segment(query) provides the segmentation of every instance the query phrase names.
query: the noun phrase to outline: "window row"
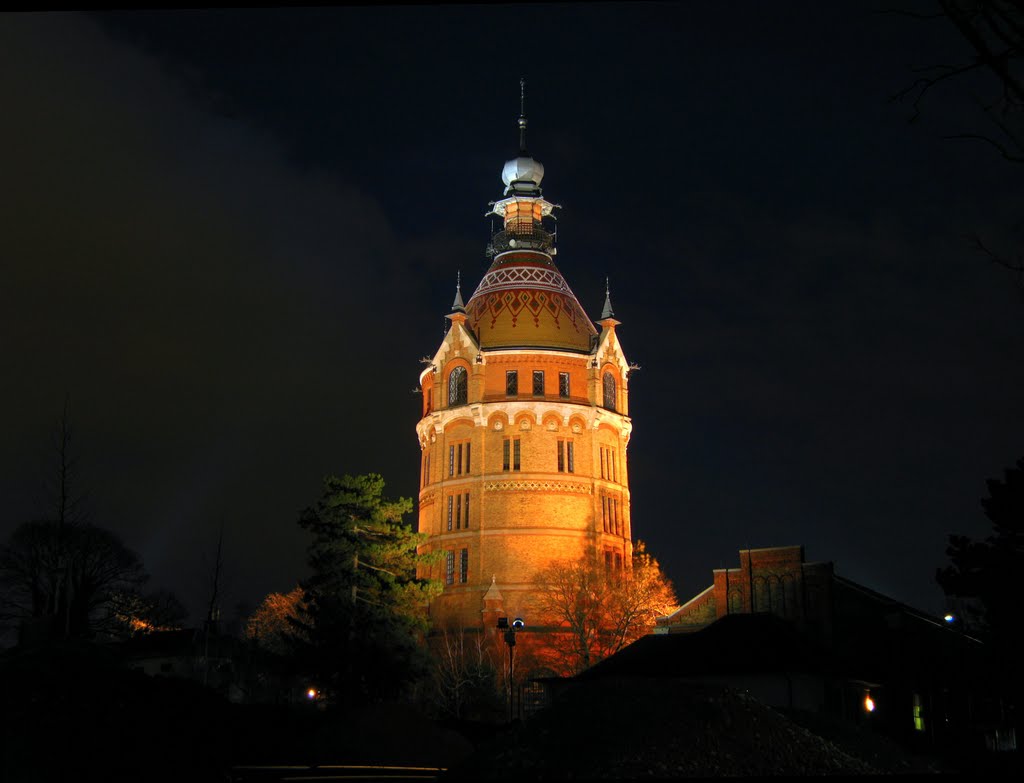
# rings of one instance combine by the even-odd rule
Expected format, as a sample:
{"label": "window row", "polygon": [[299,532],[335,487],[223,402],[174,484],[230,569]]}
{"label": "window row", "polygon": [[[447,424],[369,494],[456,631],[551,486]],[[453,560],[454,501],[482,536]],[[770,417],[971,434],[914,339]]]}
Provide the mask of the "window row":
{"label": "window row", "polygon": [[621,552],[610,550],[605,550],[604,555],[605,567],[607,571],[615,570],[616,571],[621,571],[623,566],[623,557]]}
{"label": "window row", "polygon": [[[451,585],[455,583],[456,567],[456,554],[455,550],[446,550],[445,555],[445,585]],[[459,572],[458,570],[459,583],[463,584],[468,581],[468,570],[469,560],[467,548],[462,548],[459,553]]]}
{"label": "window row", "polygon": [[568,441],[559,439],[557,443],[557,468],[558,472],[563,472],[574,473],[574,443],[570,440]]}
{"label": "window row", "polygon": [[462,475],[463,472],[469,474],[471,463],[471,444],[468,440],[455,443],[449,446],[448,471],[448,476]]}
{"label": "window row", "polygon": [[617,482],[617,450],[611,447],[602,446],[600,449],[600,477],[610,481]]}
{"label": "window row", "polygon": [[620,536],[624,535],[624,525],[619,512],[619,500],[613,497],[602,495],[602,520],[603,532]]}
{"label": "window row", "polygon": [[[468,401],[468,373],[465,367],[456,366],[448,376],[448,406],[466,405]],[[617,410],[617,386],[615,376],[610,372],[605,372],[602,377],[602,407],[613,411]],[[532,375],[532,395],[538,397],[545,396],[545,370],[533,370]],[[506,396],[514,397],[519,395],[519,371],[510,369],[506,374]],[[570,372],[558,372],[558,398],[570,399]],[[429,398],[426,409],[429,413]]]}
{"label": "window row", "polygon": [[[447,475],[453,477],[471,473],[471,442],[467,440],[449,445]],[[521,438],[503,438],[502,453],[502,471],[521,471],[522,455]],[[556,454],[557,472],[575,473],[575,450],[573,440],[557,439]],[[601,447],[601,477],[615,481],[617,471],[614,450],[608,447]],[[422,457],[422,466],[421,487],[430,483],[431,456],[428,449]]]}
{"label": "window row", "polygon": [[447,496],[447,531],[466,529],[470,528],[470,495],[468,492]]}
{"label": "window row", "polygon": [[[532,373],[532,396],[545,396],[545,371],[535,369]],[[519,374],[517,370],[506,371],[506,396],[519,396]],[[570,372],[559,372],[558,396],[567,400],[570,396]]]}
{"label": "window row", "polygon": [[521,438],[503,438],[503,471],[509,471],[511,469],[517,471],[521,469]]}

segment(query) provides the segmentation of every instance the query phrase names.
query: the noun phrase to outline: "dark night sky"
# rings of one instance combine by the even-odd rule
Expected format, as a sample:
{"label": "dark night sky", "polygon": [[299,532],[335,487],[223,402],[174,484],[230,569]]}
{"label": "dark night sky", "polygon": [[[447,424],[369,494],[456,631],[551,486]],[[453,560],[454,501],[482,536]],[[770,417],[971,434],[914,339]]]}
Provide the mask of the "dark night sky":
{"label": "dark night sky", "polygon": [[934,90],[914,124],[909,106],[887,100],[915,78],[913,67],[962,60],[966,48],[948,24],[873,13],[862,3],[729,3],[472,6],[22,15],[0,16],[0,411],[0,537],[38,513],[48,442],[67,395],[93,520],[116,531],[141,554],[157,585],[173,589],[199,614],[219,525],[224,522],[228,591],[224,613],[304,577],[304,536],[295,523],[326,473],[381,471],[393,495],[417,491],[418,359],[436,350],[460,269],[468,296],[486,268],[487,202],[501,196],[501,163],[515,153],[519,76],[527,77],[531,152],[546,165],[545,196],[561,205],[558,264],[592,318],[599,313],[607,274],[627,356],[642,367],[630,380],[632,529],[658,556],[685,599],[709,584],[711,568],[735,563],[737,548],[800,543],[811,560],[834,560],[839,573],[929,611],[943,608],[933,577],[950,531],[984,535],[983,484],[1024,454],[1024,304],[1010,277],[971,249],[972,231],[1008,246],[1022,207],[1017,170],[981,144],[943,140],[945,134],[988,130],[971,103],[971,90],[994,89],[984,78]]}

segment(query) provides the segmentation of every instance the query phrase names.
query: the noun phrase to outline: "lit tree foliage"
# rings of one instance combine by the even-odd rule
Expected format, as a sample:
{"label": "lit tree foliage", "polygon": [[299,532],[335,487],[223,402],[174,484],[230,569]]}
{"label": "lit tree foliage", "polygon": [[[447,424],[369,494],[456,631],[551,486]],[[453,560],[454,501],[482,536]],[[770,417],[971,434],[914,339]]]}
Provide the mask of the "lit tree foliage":
{"label": "lit tree foliage", "polygon": [[554,563],[539,573],[536,580],[542,591],[538,607],[545,621],[560,626],[564,631],[545,636],[558,659],[555,667],[569,673],[577,673],[611,655],[649,631],[654,626],[655,618],[671,610],[677,603],[672,585],[663,574],[656,559],[647,552],[642,541],[637,541],[631,568],[621,571],[609,571],[597,559],[586,558],[576,561]]}
{"label": "lit tree foliage", "polygon": [[291,639],[300,632],[297,623],[301,622],[302,613],[303,589],[298,586],[287,593],[271,593],[267,595],[253,614],[247,620],[244,631],[245,637],[270,652],[280,655],[288,654],[292,649]]}
{"label": "lit tree foliage", "polygon": [[134,592],[117,592],[112,595],[112,608],[115,620],[127,633],[136,634],[160,631],[180,630],[187,614],[186,609],[172,592],[164,590],[158,590],[145,594]]}
{"label": "lit tree foliage", "polygon": [[308,551],[312,574],[303,584],[302,616],[292,623],[307,639],[299,646],[301,664],[318,679],[319,689],[334,701],[372,700],[395,694],[426,671],[427,658],[422,638],[427,626],[425,607],[428,601],[441,587],[436,583],[416,578],[417,546],[423,540],[402,517],[412,509],[411,499],[386,500],[383,496],[384,480],[379,474],[325,478],[321,497],[316,506],[305,510],[298,523],[314,537]]}

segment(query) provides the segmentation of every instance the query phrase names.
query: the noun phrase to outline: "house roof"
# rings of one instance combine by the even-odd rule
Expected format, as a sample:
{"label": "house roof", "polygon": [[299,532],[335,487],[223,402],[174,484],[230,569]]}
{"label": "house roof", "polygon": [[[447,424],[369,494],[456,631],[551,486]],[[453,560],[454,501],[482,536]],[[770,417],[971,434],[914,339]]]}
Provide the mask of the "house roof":
{"label": "house roof", "polygon": [[689,677],[715,674],[823,672],[831,666],[830,656],[820,644],[803,634],[792,623],[770,614],[738,614],[725,616],[700,631],[683,634],[647,635],[579,675],[576,679],[587,680],[613,676]]}

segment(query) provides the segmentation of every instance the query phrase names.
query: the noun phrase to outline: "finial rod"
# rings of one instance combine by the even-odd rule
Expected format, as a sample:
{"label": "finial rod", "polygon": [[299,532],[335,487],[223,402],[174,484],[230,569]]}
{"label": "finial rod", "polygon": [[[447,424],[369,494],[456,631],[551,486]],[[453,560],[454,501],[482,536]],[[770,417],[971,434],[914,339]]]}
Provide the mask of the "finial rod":
{"label": "finial rod", "polygon": [[520,96],[520,116],[518,121],[518,125],[520,130],[520,153],[526,155],[526,136],[527,120],[525,114],[525,77],[521,77],[520,82],[521,93]]}

